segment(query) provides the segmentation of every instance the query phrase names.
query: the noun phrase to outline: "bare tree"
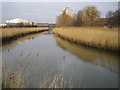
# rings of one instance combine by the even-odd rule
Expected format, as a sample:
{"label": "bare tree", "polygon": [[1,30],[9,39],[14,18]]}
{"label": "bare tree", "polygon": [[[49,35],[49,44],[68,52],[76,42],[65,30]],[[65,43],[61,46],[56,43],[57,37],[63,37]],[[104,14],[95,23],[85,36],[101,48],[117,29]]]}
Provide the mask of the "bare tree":
{"label": "bare tree", "polygon": [[118,9],[119,10],[114,11],[116,12],[110,11],[106,14],[106,18],[108,18],[108,26],[111,27],[115,27],[120,26],[119,24],[120,20],[120,10]]}
{"label": "bare tree", "polygon": [[74,26],[72,25],[77,26],[84,26],[82,25],[87,26],[95,26],[97,21],[97,19],[98,21],[100,17],[100,13],[95,6],[88,6],[86,7],[81,10],[79,10],[79,12],[73,17],[69,16],[71,15],[66,14],[65,9],[61,15],[57,16],[56,24],[60,26]]}
{"label": "bare tree", "polygon": [[100,15],[100,13],[95,6],[89,6],[85,7],[82,11],[82,20],[84,25],[87,26],[94,26],[96,21],[99,19]]}
{"label": "bare tree", "polygon": [[114,11],[113,13],[113,11],[109,11],[106,15],[106,18],[108,18],[108,26],[111,27],[112,25],[112,19]]}
{"label": "bare tree", "polygon": [[74,25],[77,26],[82,26],[83,24],[82,18],[83,14],[82,16],[82,10],[80,10],[74,18],[75,18],[74,21],[75,19]]}

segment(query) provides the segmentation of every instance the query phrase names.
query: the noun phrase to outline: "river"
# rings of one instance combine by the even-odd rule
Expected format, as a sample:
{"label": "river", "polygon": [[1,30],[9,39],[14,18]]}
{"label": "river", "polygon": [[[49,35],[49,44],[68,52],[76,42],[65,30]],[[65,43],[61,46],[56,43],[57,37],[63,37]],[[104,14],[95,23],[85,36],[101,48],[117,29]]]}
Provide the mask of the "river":
{"label": "river", "polygon": [[15,81],[19,81],[19,83],[18,87],[37,88],[45,88],[50,87],[51,84],[54,84],[54,80],[55,81],[56,88],[58,84],[59,87],[64,87],[85,88],[117,88],[118,86],[118,56],[114,53],[100,50],[86,47],[79,45],[77,45],[61,39],[57,37],[57,36],[53,34],[48,32],[45,32],[41,34],[28,35],[7,43],[3,45],[1,50],[2,54],[2,79],[3,83],[11,82],[10,81],[10,77],[12,73],[18,71],[19,79]]}

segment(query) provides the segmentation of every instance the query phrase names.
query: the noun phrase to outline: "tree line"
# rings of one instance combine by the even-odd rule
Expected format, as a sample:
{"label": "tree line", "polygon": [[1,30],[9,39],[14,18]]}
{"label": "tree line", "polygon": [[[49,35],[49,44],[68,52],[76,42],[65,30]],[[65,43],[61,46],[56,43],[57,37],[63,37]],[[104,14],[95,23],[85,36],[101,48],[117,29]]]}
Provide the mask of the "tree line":
{"label": "tree line", "polygon": [[115,27],[119,26],[119,20],[120,22],[119,18],[120,14],[120,10],[117,10],[113,12],[114,11],[110,11],[106,14],[106,18],[101,18],[101,14],[99,10],[94,6],[88,6],[84,8],[83,9],[78,11],[77,14],[74,15],[74,17],[69,16],[71,15],[66,14],[65,10],[63,11],[61,15],[57,16],[56,22],[57,26],[74,26],[78,27],[83,26],[102,26]]}
{"label": "tree line", "polygon": [[106,14],[106,18],[108,18],[108,25],[111,27],[115,27],[120,26],[120,22],[119,24],[120,20],[120,10],[119,9],[115,11],[110,11]]}

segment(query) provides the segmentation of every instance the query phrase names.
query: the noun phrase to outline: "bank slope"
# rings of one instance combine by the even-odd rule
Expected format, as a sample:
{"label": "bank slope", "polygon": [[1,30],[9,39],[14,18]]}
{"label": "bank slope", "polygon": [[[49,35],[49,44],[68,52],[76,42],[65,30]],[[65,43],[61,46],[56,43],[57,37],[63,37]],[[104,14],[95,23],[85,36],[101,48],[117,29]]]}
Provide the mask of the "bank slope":
{"label": "bank slope", "polygon": [[112,51],[116,51],[114,52],[118,51],[120,46],[118,44],[118,29],[116,28],[99,27],[98,27],[58,27],[60,28],[55,28],[53,29],[53,33],[59,34],[57,35],[62,38],[70,41],[76,43],[84,45],[90,47],[98,48]]}

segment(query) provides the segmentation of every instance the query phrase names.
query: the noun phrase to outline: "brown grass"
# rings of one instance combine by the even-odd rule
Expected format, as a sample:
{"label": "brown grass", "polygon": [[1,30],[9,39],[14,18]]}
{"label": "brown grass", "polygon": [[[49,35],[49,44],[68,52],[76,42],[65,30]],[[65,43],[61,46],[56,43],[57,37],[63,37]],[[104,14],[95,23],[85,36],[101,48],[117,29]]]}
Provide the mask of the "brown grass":
{"label": "brown grass", "polygon": [[[27,70],[26,65],[25,67],[23,62],[23,67],[21,68],[17,68],[14,72],[9,75],[8,76],[8,71],[4,72],[3,73],[3,78],[4,76],[2,84],[2,88],[28,88],[30,87],[26,86],[25,81],[23,77],[26,76],[28,77],[30,72],[29,70],[28,73],[24,73],[23,70]],[[35,83],[37,87],[35,88],[64,88],[66,87],[66,83],[68,83],[71,88],[73,87],[72,84],[73,83],[66,82],[64,79],[64,66],[63,68],[63,72],[62,72],[59,74],[56,73],[55,75],[51,77],[50,74],[54,72],[54,71],[55,70],[51,69],[48,71],[45,70],[44,73],[44,77],[42,77],[42,81],[40,78],[40,85],[39,83]],[[30,80],[26,81],[29,82],[29,81]]]}
{"label": "brown grass", "polygon": [[11,37],[15,35],[25,34],[29,32],[38,31],[46,29],[49,29],[47,27],[43,28],[31,27],[29,28],[4,28],[0,29],[0,33],[3,33],[1,34],[0,34],[0,38]]}
{"label": "brown grass", "polygon": [[56,33],[65,38],[75,42],[85,44],[85,45],[94,47],[106,49],[114,51],[117,51],[118,49],[118,47],[120,47],[118,44],[118,29],[116,28],[99,27],[98,27],[62,27],[58,28],[54,28],[53,31],[55,33]]}
{"label": "brown grass", "polygon": [[32,39],[38,36],[43,34],[48,33],[48,31],[44,31],[46,32],[43,32],[35,34],[27,35],[23,37],[19,37],[19,39],[13,40],[10,42],[8,42],[2,45],[2,47],[0,47],[0,50],[3,50],[7,48],[13,47],[13,46],[18,44],[19,40],[20,42],[24,42],[24,41]]}
{"label": "brown grass", "polygon": [[92,63],[92,64],[100,66],[106,68],[111,72],[119,73],[118,72],[118,54],[110,52],[97,49],[96,49],[85,47],[81,45],[73,44],[65,40],[63,40],[55,35],[54,36],[54,37],[56,41],[58,46],[59,46],[65,50],[69,51],[70,52],[82,60],[86,62]]}

